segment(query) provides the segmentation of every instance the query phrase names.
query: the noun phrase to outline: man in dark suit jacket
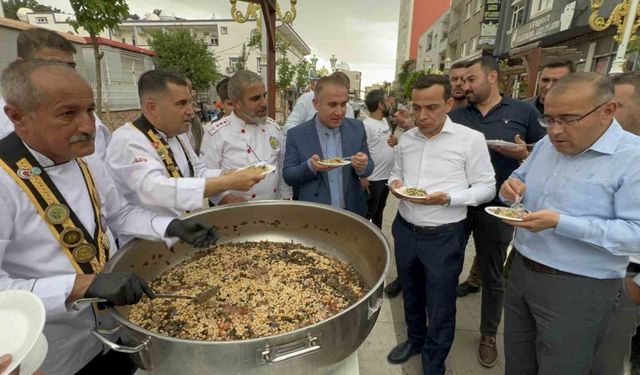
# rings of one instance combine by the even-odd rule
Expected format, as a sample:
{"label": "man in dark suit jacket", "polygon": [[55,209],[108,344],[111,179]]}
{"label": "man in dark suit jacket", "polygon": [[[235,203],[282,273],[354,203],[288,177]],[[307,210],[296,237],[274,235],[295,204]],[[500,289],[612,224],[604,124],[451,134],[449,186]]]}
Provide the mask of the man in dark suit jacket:
{"label": "man in dark suit jacket", "polygon": [[[367,196],[360,184],[359,178],[368,176],[372,173],[374,166],[369,154],[364,126],[361,121],[345,118],[348,95],[347,88],[342,81],[331,76],[320,79],[317,83],[313,103],[318,112],[314,118],[290,130],[287,135],[285,156],[283,168],[283,176],[286,183],[293,187],[295,199],[332,205],[365,216],[367,211]],[[341,167],[331,167],[320,164],[321,160],[333,158],[334,157],[351,157],[351,164]]]}

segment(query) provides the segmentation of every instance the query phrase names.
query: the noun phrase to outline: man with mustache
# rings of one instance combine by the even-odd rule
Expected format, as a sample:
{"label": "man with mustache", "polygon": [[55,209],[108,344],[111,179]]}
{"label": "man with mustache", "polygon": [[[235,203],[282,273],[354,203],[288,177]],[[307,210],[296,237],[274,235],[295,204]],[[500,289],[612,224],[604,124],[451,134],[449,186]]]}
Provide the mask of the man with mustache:
{"label": "man with mustache", "polygon": [[[231,189],[247,191],[262,178],[258,172],[248,170],[229,173],[221,175],[221,169],[208,169],[195,153],[191,146],[187,135],[193,114],[192,97],[185,77],[181,74],[157,70],[151,70],[144,73],[139,79],[138,88],[142,111],[141,117],[131,123],[127,123],[115,131],[107,151],[107,169],[114,179],[120,192],[131,202],[159,213],[173,215],[180,215],[187,211],[196,210],[203,207],[203,199]],[[130,239],[123,237],[123,243]]]}
{"label": "man with mustache", "polygon": [[210,125],[205,132],[201,149],[201,157],[209,168],[222,169],[238,169],[252,165],[259,164],[277,167],[274,172],[266,174],[263,181],[250,189],[228,191],[212,197],[211,201],[215,204],[223,204],[256,200],[277,199],[291,199],[291,188],[285,184],[282,178],[282,164],[284,157],[284,137],[279,127],[275,121],[267,116],[267,92],[261,76],[248,70],[241,70],[228,80],[228,93],[233,105],[233,112],[228,116]]}
{"label": "man with mustache", "polygon": [[[484,134],[486,140],[501,140],[523,144],[515,147],[503,147],[489,146],[490,155],[496,178],[496,186],[500,186],[505,179],[512,173],[529,154],[524,143],[535,143],[545,135],[545,131],[538,122],[539,115],[533,106],[520,102],[509,97],[500,95],[498,86],[499,66],[495,58],[485,56],[468,62],[464,73],[465,87],[469,104],[448,113],[452,121],[467,126]],[[468,207],[467,230],[473,234],[482,286],[481,324],[480,328],[481,336],[477,357],[481,365],[488,367],[495,366],[497,359],[496,333],[501,319],[504,294],[503,268],[507,248],[513,236],[513,228],[485,212],[484,207],[502,204],[496,196],[491,202],[475,207]]]}
{"label": "man with mustache", "polygon": [[[316,85],[314,103],[317,114],[314,118],[290,130],[287,139],[283,176],[286,182],[291,185],[296,193],[296,199],[330,205],[334,207],[348,210],[364,217],[367,212],[367,196],[358,179],[368,177],[374,169],[374,164],[369,155],[365,129],[362,121],[345,118],[348,99],[348,89],[343,80],[335,76],[321,78]],[[331,159],[336,157],[343,158],[350,157],[350,164],[339,167],[329,166],[321,160]]]}
{"label": "man with mustache", "polygon": [[[76,65],[74,56],[77,51],[74,45],[57,32],[46,29],[34,27],[20,32],[17,39],[17,55],[18,59],[27,60],[40,59],[60,62],[66,64],[75,69]],[[104,160],[106,150],[111,134],[109,130],[102,122],[98,116],[95,116],[96,129],[95,138],[95,153],[99,160]],[[0,111],[0,139],[14,131],[14,125],[4,112]],[[4,107],[5,101],[0,97],[0,108]]]}
{"label": "man with mustache", "polygon": [[109,373],[118,374],[131,374],[135,367],[127,355],[111,351],[101,355],[104,347],[90,332],[95,327],[112,328],[114,323],[101,310],[86,306],[75,312],[70,305],[82,297],[106,298],[111,305],[135,304],[145,294],[153,299],[154,294],[142,279],[130,272],[101,273],[106,263],[116,250],[115,235],[125,234],[157,241],[175,236],[197,246],[210,246],[217,239],[214,231],[192,220],[177,220],[174,215],[162,215],[128,204],[120,194],[98,157],[86,157],[94,153],[95,117],[93,111],[95,107],[92,88],[74,69],[65,64],[43,60],[17,61],[3,71],[0,84],[6,103],[4,111],[16,129],[0,141],[0,273],[0,290],[22,289],[33,292],[43,301],[46,313],[44,332],[49,344],[47,356],[42,366],[43,373],[55,375]]}
{"label": "man with mustache", "polygon": [[465,65],[466,67],[467,62],[463,61],[452,64],[449,73],[449,77],[451,85],[451,96],[453,99],[453,105],[451,110],[468,106],[467,95],[465,88],[464,75],[466,70]]}
{"label": "man with mustache", "polygon": [[[546,96],[543,122],[548,128],[548,137],[541,140],[521,167],[517,169],[501,187],[500,196],[509,203],[519,195],[530,212],[524,214],[521,222],[507,221],[517,228],[513,249],[515,253],[505,297],[505,341],[506,375],[563,374],[567,375],[592,373],[595,353],[599,351],[615,308],[625,299],[638,300],[640,277],[624,279],[630,256],[640,256],[640,200],[637,193],[640,182],[640,138],[625,131],[614,117],[617,107],[612,80],[596,73],[573,73],[559,80]],[[621,372],[602,372],[608,375]]]}

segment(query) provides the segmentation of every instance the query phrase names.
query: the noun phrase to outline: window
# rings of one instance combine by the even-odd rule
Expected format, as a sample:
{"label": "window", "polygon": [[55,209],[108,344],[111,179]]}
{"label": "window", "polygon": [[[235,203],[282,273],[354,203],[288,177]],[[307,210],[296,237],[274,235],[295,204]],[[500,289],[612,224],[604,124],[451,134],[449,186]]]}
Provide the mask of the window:
{"label": "window", "polygon": [[531,15],[532,17],[536,16],[541,13],[543,13],[552,9],[553,5],[553,0],[533,0],[531,10]]}
{"label": "window", "polygon": [[221,34],[227,34],[227,30],[228,31],[227,27],[221,27],[220,30]]}
{"label": "window", "polygon": [[466,3],[465,21],[471,18],[472,14],[472,2],[470,1]]}
{"label": "window", "polygon": [[472,53],[476,51],[477,49],[478,38],[477,37],[473,37],[475,38],[472,38],[470,44],[469,53]]}
{"label": "window", "polygon": [[261,62],[261,58],[258,56],[257,58],[256,56],[257,63],[257,67],[256,71],[259,75],[262,71]]}
{"label": "window", "polygon": [[36,17],[36,24],[48,24],[48,20],[47,17]]}
{"label": "window", "polygon": [[237,72],[239,69],[240,58],[238,57],[229,57],[229,67],[232,72]]}
{"label": "window", "polygon": [[476,0],[476,5],[475,10],[476,12],[481,11],[484,5],[484,0]]}
{"label": "window", "polygon": [[134,33],[132,36],[132,42],[131,44],[135,46],[136,44],[136,36]]}
{"label": "window", "polygon": [[463,57],[467,55],[467,42],[463,42],[461,46],[461,51],[460,56]]}
{"label": "window", "polygon": [[511,24],[510,30],[512,30],[516,28],[524,23],[524,15],[525,11],[523,3],[518,3],[520,4],[514,6],[513,8]]}
{"label": "window", "polygon": [[218,46],[218,39],[219,38],[215,37],[210,39],[212,47],[213,46]]}

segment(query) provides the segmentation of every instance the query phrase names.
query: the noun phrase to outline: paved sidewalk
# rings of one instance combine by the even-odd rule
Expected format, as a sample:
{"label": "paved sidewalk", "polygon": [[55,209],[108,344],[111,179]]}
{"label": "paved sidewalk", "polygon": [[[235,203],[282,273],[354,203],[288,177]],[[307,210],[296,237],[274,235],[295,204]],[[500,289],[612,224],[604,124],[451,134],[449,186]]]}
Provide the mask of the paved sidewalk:
{"label": "paved sidewalk", "polygon": [[[385,298],[378,320],[373,330],[358,352],[360,375],[422,375],[420,356],[416,356],[403,365],[391,365],[386,360],[387,353],[398,343],[404,341],[406,334],[406,327],[403,313],[402,296],[391,299]],[[476,358],[476,354],[480,336],[479,332],[480,320],[480,292],[463,298],[459,298],[457,302],[457,316],[455,340],[447,361],[447,375],[465,375],[469,374],[480,375],[493,375],[504,374],[504,356],[502,324],[499,329],[498,339],[499,359],[495,367],[491,369],[486,369],[479,364]],[[398,200],[390,194],[384,214],[383,230],[393,248],[393,240],[391,234],[391,223],[396,214]],[[472,241],[470,241],[465,253],[465,261],[460,280],[466,279],[475,253]],[[394,280],[396,276],[395,264],[393,262],[387,276],[387,282]]]}

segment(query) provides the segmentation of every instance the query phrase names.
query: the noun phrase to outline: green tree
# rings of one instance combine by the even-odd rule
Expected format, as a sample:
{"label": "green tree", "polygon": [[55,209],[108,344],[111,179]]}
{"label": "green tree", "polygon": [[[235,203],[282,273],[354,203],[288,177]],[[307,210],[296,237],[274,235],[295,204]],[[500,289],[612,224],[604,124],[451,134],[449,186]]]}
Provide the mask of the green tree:
{"label": "green tree", "polygon": [[310,63],[303,59],[295,66],[296,77],[295,84],[298,89],[304,88],[308,85],[309,81],[309,72],[311,68]]}
{"label": "green tree", "polygon": [[412,68],[415,69],[415,60],[407,60],[402,64],[400,72],[398,73],[397,80],[398,83],[401,88],[405,89],[407,81],[411,76],[412,72]]}
{"label": "green tree", "polygon": [[89,34],[92,42],[94,53],[96,76],[96,89],[97,93],[96,104],[96,110],[99,116],[102,112],[102,91],[101,60],[104,54],[100,50],[97,40],[97,38],[102,31],[106,29],[116,29],[123,19],[129,15],[129,10],[128,6],[124,0],[69,0],[74,11],[76,19],[67,21],[77,32],[80,27],[84,28]]}
{"label": "green tree", "polygon": [[209,51],[205,42],[194,37],[188,30],[183,29],[179,29],[170,33],[164,33],[160,31],[151,32],[148,42],[151,48],[156,54],[155,59],[155,63],[158,68],[182,73],[191,79],[193,86],[199,89],[204,89],[217,80],[217,73],[214,59]]}
{"label": "green tree", "polygon": [[430,74],[443,74],[439,70],[430,68],[419,71],[415,71],[409,74],[404,84],[403,89],[403,93],[406,98],[410,98],[411,94],[412,88],[417,79],[425,75]]}
{"label": "green tree", "polygon": [[36,12],[54,12],[58,13],[62,11],[57,8],[44,5],[40,4],[35,0],[3,0],[2,5],[4,13],[4,17],[16,20],[18,20],[17,11],[21,8],[28,8]]}

